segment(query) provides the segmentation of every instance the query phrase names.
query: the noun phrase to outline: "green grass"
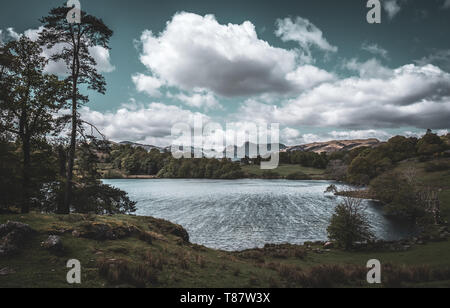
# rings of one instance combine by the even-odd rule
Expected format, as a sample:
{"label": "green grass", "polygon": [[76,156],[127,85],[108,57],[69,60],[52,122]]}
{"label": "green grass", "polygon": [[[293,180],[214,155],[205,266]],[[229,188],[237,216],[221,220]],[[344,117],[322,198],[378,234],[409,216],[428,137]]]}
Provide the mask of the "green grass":
{"label": "green grass", "polygon": [[[325,179],[325,170],[323,169],[312,168],[308,167],[304,167],[300,165],[282,164],[277,169],[269,170],[278,174],[282,177],[286,177],[290,174],[298,172],[301,172],[309,176],[314,179]],[[260,177],[266,170],[262,170],[259,166],[255,165],[250,165],[246,166],[242,166],[243,171],[248,174],[253,176]]]}
{"label": "green grass", "polygon": [[[426,265],[438,269],[450,267],[450,246],[449,242],[432,243],[422,246],[417,246],[406,252],[349,252],[334,250],[320,254],[308,250],[306,256],[294,253],[298,250],[306,250],[306,247],[290,246],[277,255],[271,254],[266,250],[259,250],[250,254],[219,251],[188,243],[184,243],[177,237],[164,231],[173,226],[171,223],[149,217],[74,215],[68,216],[46,215],[32,213],[27,215],[0,215],[0,224],[10,220],[26,223],[39,232],[21,250],[17,256],[0,258],[0,269],[7,267],[13,269],[16,273],[0,277],[0,287],[107,287],[118,286],[126,287],[134,285],[126,281],[119,284],[110,282],[106,277],[100,275],[99,263],[112,259],[123,260],[132,266],[141,266],[153,271],[157,278],[157,282],[147,282],[146,287],[192,287],[196,288],[215,287],[274,287],[298,286],[280,269],[287,266],[300,270],[307,271],[319,265],[356,265],[363,268],[369,259],[379,259],[383,264],[390,263],[401,265]],[[150,231],[159,234],[157,239],[153,238],[152,245],[140,240],[138,236],[132,236],[118,240],[98,241],[73,237],[70,231],[79,229],[86,222],[107,224],[111,226],[133,226],[144,231]],[[55,256],[39,245],[50,235],[62,230],[69,230],[61,236],[65,249],[63,256]],[[66,262],[70,259],[79,259],[82,266],[82,285],[72,286],[66,283]],[[447,286],[448,282],[430,281],[434,286]],[[359,281],[359,285],[366,286],[363,281]],[[428,286],[422,283],[416,286]]]}

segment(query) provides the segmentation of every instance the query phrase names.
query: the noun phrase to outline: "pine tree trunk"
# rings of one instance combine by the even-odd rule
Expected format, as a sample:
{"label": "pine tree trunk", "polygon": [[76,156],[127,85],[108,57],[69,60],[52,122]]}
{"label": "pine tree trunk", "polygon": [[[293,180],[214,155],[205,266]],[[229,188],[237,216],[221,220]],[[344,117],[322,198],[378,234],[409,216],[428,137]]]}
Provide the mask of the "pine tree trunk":
{"label": "pine tree trunk", "polygon": [[[64,207],[57,212],[60,214],[69,214],[72,201],[73,177],[73,173],[75,157],[76,147],[77,125],[77,106],[76,97],[73,97],[72,100],[73,101],[72,106],[72,124],[71,137],[69,149],[68,160],[68,164],[66,180],[65,194],[64,203]],[[76,87],[74,84],[74,88]]]}
{"label": "pine tree trunk", "polygon": [[23,171],[22,194],[22,199],[21,210],[22,214],[29,213],[30,207],[30,173],[31,163],[30,144],[30,140],[29,136],[25,135],[22,139],[23,145]]}

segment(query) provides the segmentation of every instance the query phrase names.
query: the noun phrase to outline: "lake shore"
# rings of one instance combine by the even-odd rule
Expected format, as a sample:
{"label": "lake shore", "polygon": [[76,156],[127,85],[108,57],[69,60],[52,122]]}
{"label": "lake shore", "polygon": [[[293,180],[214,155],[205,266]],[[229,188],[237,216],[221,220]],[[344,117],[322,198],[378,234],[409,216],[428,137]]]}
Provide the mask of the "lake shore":
{"label": "lake shore", "polygon": [[[446,242],[432,242],[411,246],[407,249],[400,245],[398,253],[384,248],[363,249],[352,251],[342,251],[331,246],[324,248],[322,243],[306,243],[302,245],[267,245],[263,248],[236,252],[221,251],[190,243],[180,226],[156,218],[125,215],[105,216],[76,214],[60,215],[31,213],[24,215],[20,214],[0,215],[0,224],[15,221],[29,225],[35,232],[27,239],[13,257],[0,257],[0,286],[5,287],[34,287],[39,280],[39,287],[72,288],[65,280],[67,272],[66,263],[68,259],[78,259],[82,266],[82,288],[128,287],[171,288],[186,287],[193,288],[304,287],[324,286],[331,287],[372,287],[365,282],[366,271],[365,266],[369,259],[377,258],[390,265],[382,270],[385,276],[383,287],[396,287],[400,286],[419,287],[435,286],[450,287],[450,277],[448,269],[450,257],[450,245]],[[60,238],[63,247],[61,251],[53,251],[40,246],[52,234]],[[407,276],[411,279],[397,281],[399,275],[418,272],[426,269],[427,275]],[[337,271],[341,274],[336,281],[330,273]],[[324,274],[317,277],[318,270]]]}

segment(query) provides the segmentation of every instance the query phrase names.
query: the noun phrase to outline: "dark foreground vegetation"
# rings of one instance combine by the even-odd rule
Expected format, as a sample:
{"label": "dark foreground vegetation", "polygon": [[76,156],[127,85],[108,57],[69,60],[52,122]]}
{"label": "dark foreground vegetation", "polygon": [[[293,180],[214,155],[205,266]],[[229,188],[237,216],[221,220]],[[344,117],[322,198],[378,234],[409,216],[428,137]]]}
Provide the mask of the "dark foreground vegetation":
{"label": "dark foreground vegetation", "polygon": [[[8,256],[0,256],[0,287],[74,287],[66,282],[67,260],[74,258],[80,260],[82,267],[82,284],[75,287],[254,287],[374,287],[366,282],[366,264],[369,259],[378,258],[383,264],[382,287],[450,287],[450,245],[443,241],[428,241],[405,250],[403,245],[395,243],[382,245],[377,248],[361,248],[348,252],[333,248],[323,248],[324,243],[307,243],[303,246],[285,245],[268,245],[264,248],[237,252],[219,251],[189,243],[189,238],[183,228],[165,221],[147,217],[136,217],[127,215],[103,216],[81,214],[61,215],[25,214],[1,215],[0,224],[15,220],[27,224],[34,231],[26,234],[18,247]],[[60,245],[52,248],[44,245],[51,234],[59,237]],[[0,229],[0,237],[5,235],[3,225]]]}

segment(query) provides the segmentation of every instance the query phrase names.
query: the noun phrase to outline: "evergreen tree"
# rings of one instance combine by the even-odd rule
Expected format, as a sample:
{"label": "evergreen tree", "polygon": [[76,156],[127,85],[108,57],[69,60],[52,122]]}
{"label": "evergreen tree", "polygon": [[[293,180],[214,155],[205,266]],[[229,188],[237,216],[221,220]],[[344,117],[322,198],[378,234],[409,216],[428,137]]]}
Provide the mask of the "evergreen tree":
{"label": "evergreen tree", "polygon": [[109,40],[113,33],[101,20],[84,12],[81,12],[81,23],[69,23],[66,18],[68,13],[71,8],[61,7],[50,10],[50,14],[41,20],[44,25],[44,28],[40,35],[40,43],[47,48],[51,48],[58,45],[63,47],[60,52],[52,56],[53,61],[62,61],[66,64],[69,74],[67,81],[71,87],[70,95],[71,105],[71,114],[70,119],[71,125],[70,142],[67,161],[67,172],[65,191],[64,204],[63,208],[58,209],[58,213],[69,213],[72,200],[73,176],[78,133],[77,129],[82,123],[79,117],[78,111],[80,104],[88,102],[88,98],[80,93],[80,85],[86,85],[90,89],[98,92],[102,94],[106,93],[106,83],[104,77],[100,74],[96,68],[96,61],[90,54],[89,49],[95,46],[100,46],[109,49]]}

